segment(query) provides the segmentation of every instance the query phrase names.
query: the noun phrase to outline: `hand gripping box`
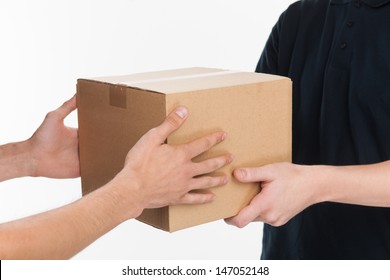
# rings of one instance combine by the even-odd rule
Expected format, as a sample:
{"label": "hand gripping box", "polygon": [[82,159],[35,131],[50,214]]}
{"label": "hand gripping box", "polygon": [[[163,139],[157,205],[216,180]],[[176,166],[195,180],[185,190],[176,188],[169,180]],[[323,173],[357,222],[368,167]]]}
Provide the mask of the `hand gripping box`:
{"label": "hand gripping box", "polygon": [[77,85],[78,118],[79,122],[79,141],[82,187],[84,195],[107,183],[123,168],[126,154],[142,135],[152,128],[160,124],[169,112],[179,105],[185,105],[189,110],[189,116],[183,126],[165,141],[169,144],[177,144],[186,143],[215,131],[225,130],[228,136],[225,141],[194,160],[200,160],[232,152],[235,158],[232,164],[219,170],[230,176],[230,184],[210,189],[217,197],[214,202],[202,205],[187,205],[169,206],[157,209],[146,209],[138,219],[155,227],[171,232],[235,215],[250,202],[260,189],[258,184],[241,184],[231,176],[234,168],[258,166],[276,162],[291,161],[292,134],[291,130],[292,110],[292,95],[291,80],[285,77],[256,73],[239,72],[205,68],[180,69],[120,76],[78,80]]}

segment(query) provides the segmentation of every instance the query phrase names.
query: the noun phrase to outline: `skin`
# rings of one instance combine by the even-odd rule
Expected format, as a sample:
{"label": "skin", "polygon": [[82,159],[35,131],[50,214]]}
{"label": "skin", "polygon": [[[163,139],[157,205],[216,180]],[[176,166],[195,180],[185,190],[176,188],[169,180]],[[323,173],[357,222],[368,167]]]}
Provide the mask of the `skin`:
{"label": "skin", "polygon": [[[225,175],[212,177],[205,175],[232,162],[232,156],[228,154],[200,162],[191,162],[194,157],[208,150],[226,138],[226,132],[217,132],[189,143],[175,146],[164,144],[165,139],[182,125],[188,116],[187,108],[179,107],[170,113],[162,124],[146,133],[129,152],[123,168],[114,179],[104,186],[71,204],[43,213],[6,223],[0,224],[0,259],[66,259],[71,257],[94,241],[126,220],[139,216],[145,208],[160,207],[171,204],[194,204],[213,202],[214,194],[210,193],[194,194],[192,190],[224,185],[229,181]],[[43,176],[53,178],[71,178],[79,176],[78,144],[77,129],[64,127],[64,118],[76,109],[76,98],[73,97],[56,110],[47,114],[44,121],[31,138],[25,141],[0,146],[0,181],[25,176]]]}
{"label": "skin", "polygon": [[261,182],[262,191],[254,197],[250,204],[244,208],[235,216],[226,220],[227,223],[241,228],[254,221],[260,221],[275,226],[283,225],[296,215],[311,205],[326,201],[369,206],[390,207],[390,160],[376,164],[349,166],[328,166],[320,165],[308,166],[289,163],[279,163],[267,165],[262,167],[246,168],[239,168],[234,171],[234,177],[243,182]]}

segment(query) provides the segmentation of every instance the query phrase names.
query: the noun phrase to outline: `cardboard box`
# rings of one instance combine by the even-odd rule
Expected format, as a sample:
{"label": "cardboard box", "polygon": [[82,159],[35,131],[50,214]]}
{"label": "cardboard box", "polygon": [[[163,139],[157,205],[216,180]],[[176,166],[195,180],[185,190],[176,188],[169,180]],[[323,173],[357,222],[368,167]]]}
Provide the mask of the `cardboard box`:
{"label": "cardboard box", "polygon": [[[122,76],[78,80],[77,88],[81,173],[83,194],[88,193],[110,181],[123,167],[126,154],[142,135],[162,122],[167,114],[180,104],[189,107],[190,115],[184,125],[167,139],[167,144],[176,144],[185,143],[218,130],[227,131],[228,139],[196,159],[201,160],[230,152],[235,155],[234,162],[218,171],[231,175],[235,167],[259,166],[276,162],[291,161],[291,129],[292,107],[291,80],[284,77],[255,73],[247,73],[205,68],[188,68],[183,69],[163,71]],[[170,232],[236,215],[259,191],[258,184],[241,184],[231,177],[228,185],[211,189],[218,197],[213,203],[201,205],[186,205],[170,206],[158,209],[146,209],[138,220]]]}

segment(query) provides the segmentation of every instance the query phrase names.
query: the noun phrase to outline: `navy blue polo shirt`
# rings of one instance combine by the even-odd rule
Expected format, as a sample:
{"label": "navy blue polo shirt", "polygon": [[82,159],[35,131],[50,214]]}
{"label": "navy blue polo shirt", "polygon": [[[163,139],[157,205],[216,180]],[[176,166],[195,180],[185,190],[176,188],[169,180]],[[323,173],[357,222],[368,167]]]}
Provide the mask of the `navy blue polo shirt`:
{"label": "navy blue polo shirt", "polygon": [[[302,0],[291,5],[282,15],[273,29],[255,71],[289,76],[293,82],[293,162],[299,164],[351,165],[376,163],[390,159],[390,0]],[[282,227],[274,227],[264,224],[262,259],[390,259],[390,208],[371,207],[325,202],[309,207]]]}

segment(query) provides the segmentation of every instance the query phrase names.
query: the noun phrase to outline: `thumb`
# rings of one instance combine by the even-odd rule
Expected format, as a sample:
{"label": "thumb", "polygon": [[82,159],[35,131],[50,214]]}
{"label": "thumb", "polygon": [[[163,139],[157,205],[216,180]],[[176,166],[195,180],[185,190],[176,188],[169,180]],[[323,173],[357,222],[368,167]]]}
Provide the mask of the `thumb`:
{"label": "thumb", "polygon": [[260,182],[267,181],[271,179],[271,174],[268,172],[266,167],[265,166],[263,167],[247,168],[243,168],[235,169],[233,173],[234,177],[241,182],[247,183],[250,182]]}
{"label": "thumb", "polygon": [[156,133],[157,131],[158,139],[159,143],[163,143],[170,134],[176,130],[181,127],[188,115],[188,109],[185,107],[181,106],[176,108],[168,115],[162,124],[155,128]]}
{"label": "thumb", "polygon": [[260,220],[259,213],[261,213],[262,207],[261,198],[262,196],[260,192],[258,195],[254,197],[250,204],[242,209],[236,216],[225,219],[225,222],[230,225],[233,225],[237,227],[242,228],[246,226],[251,222]]}
{"label": "thumb", "polygon": [[77,106],[76,101],[76,96],[73,96],[72,98],[66,101],[55,111],[58,115],[58,117],[62,120],[66,118],[71,112],[75,110]]}

